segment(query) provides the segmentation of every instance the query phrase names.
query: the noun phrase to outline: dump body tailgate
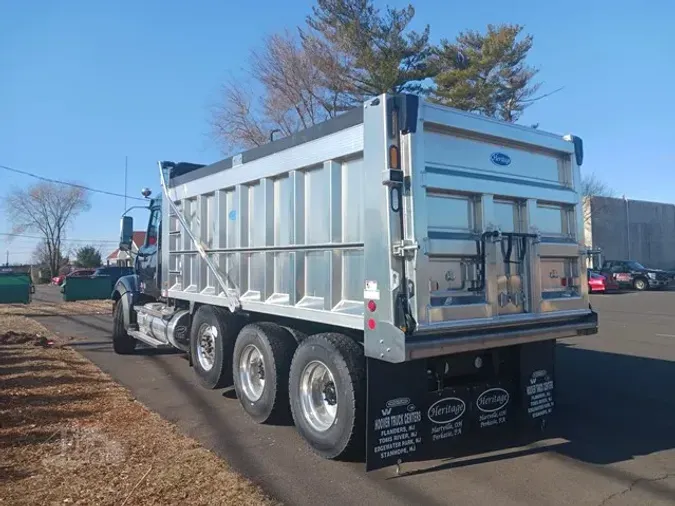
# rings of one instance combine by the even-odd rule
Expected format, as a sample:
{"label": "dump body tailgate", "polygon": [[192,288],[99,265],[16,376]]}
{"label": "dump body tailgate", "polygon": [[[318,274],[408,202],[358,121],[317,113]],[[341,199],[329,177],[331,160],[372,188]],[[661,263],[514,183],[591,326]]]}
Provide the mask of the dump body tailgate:
{"label": "dump body tailgate", "polygon": [[446,329],[486,326],[548,320],[558,311],[570,316],[590,312],[585,275],[580,256],[582,232],[579,186],[579,169],[575,160],[574,142],[529,128],[509,125],[424,103],[421,115],[421,126],[415,135],[408,138],[411,153],[409,170],[412,182],[409,231],[420,244],[420,252],[406,265],[415,282],[415,292],[411,300],[419,334],[441,332]]}

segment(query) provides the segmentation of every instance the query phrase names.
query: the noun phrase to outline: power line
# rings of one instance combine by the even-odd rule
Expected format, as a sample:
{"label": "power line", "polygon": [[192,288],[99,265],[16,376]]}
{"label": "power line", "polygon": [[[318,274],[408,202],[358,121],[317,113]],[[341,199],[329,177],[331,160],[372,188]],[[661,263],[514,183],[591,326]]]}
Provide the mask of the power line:
{"label": "power line", "polygon": [[[90,239],[72,239],[64,238],[62,242],[75,242],[98,243],[118,243],[118,241],[114,240]],[[0,233],[0,236],[18,237],[23,238],[35,239],[44,240],[44,237],[27,235],[14,233]]]}
{"label": "power line", "polygon": [[0,165],[0,168],[12,172],[28,176],[44,181],[65,185],[82,189],[96,193],[106,194],[106,195],[124,198],[129,198],[135,200],[144,201],[147,199],[129,196],[122,194],[96,189],[82,185],[71,183],[42,176],[29,172],[17,169],[4,165]]}

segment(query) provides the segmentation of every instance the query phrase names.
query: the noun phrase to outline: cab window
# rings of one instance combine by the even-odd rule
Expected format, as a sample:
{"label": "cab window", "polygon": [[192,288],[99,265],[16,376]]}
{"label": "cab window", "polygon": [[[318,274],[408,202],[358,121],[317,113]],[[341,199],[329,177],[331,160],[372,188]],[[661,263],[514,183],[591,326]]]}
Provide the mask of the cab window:
{"label": "cab window", "polygon": [[159,239],[159,235],[161,215],[161,210],[156,208],[152,213],[149,223],[147,235],[146,240],[146,246],[153,246],[157,245]]}

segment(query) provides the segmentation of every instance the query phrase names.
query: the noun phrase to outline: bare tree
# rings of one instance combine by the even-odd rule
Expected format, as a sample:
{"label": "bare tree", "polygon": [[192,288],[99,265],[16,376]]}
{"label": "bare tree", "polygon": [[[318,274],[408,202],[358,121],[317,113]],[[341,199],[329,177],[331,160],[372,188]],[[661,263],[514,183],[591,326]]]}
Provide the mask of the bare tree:
{"label": "bare tree", "polygon": [[306,44],[288,31],[266,37],[261,48],[250,52],[250,67],[247,78],[243,80],[230,79],[222,88],[222,103],[213,110],[212,126],[215,137],[224,144],[225,151],[259,146],[268,142],[272,131],[277,131],[284,137],[333,117],[340,111],[347,108],[348,97],[342,86],[331,83],[335,76],[324,62],[320,64],[318,47],[307,40]]}
{"label": "bare tree", "polygon": [[581,185],[581,189],[584,203],[583,207],[585,223],[590,223],[591,217],[593,213],[598,214],[602,212],[604,208],[601,201],[593,198],[596,197],[614,197],[614,192],[607,184],[601,180],[594,174],[591,173],[586,175],[582,176]]}
{"label": "bare tree", "polygon": [[[31,259],[34,264],[41,266],[50,266],[51,259],[48,247],[47,246],[46,241],[42,240],[36,246],[32,254],[32,258]],[[69,263],[69,254],[66,248],[63,247],[59,253],[58,266],[59,271]]]}
{"label": "bare tree", "polygon": [[87,192],[81,188],[52,183],[42,182],[24,189],[15,189],[6,196],[4,205],[7,215],[15,233],[30,231],[40,233],[44,239],[44,247],[46,251],[45,259],[52,276],[57,275],[62,257],[62,249],[68,227],[81,212],[88,210],[90,206]]}
{"label": "bare tree", "polygon": [[281,136],[287,136],[333,117],[363,102],[364,98],[385,92],[424,91],[422,82],[433,75],[430,59],[429,26],[420,34],[409,29],[415,12],[412,6],[401,9],[387,8],[383,13],[376,9],[372,0],[317,0],[317,4],[297,34],[288,31],[266,37],[260,49],[251,51],[246,79],[231,80],[223,86],[221,103],[214,108],[212,122],[213,136],[224,145],[226,151],[259,146],[269,141],[271,131],[278,131]]}

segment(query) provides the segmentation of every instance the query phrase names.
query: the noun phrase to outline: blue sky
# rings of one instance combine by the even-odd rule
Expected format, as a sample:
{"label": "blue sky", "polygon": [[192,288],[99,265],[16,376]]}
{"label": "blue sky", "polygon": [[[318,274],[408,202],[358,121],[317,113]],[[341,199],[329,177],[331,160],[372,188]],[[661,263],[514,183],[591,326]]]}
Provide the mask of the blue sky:
{"label": "blue sky", "polygon": [[[123,194],[125,155],[129,161],[129,194],[137,195],[143,185],[158,190],[157,159],[209,163],[221,158],[219,147],[210,139],[210,108],[218,101],[220,84],[231,74],[237,75],[247,66],[248,50],[258,45],[262,35],[299,25],[311,8],[311,1],[282,2],[267,0],[251,2],[153,0],[112,2],[29,0],[22,2],[0,0],[0,143],[0,164]],[[487,0],[469,3],[444,0],[414,1],[417,12],[413,27],[430,24],[434,40],[453,36],[462,29],[482,29],[489,23],[522,23],[535,39],[529,62],[541,69],[542,93],[564,86],[564,90],[533,105],[523,117],[523,124],[540,123],[540,128],[562,134],[571,132],[584,137],[586,156],[584,169],[609,183],[616,193],[637,199],[674,202],[675,136],[673,90],[675,79],[675,2],[664,0],[641,3],[603,0],[555,2]],[[123,199],[93,194],[91,210],[79,217],[68,235],[73,239],[116,240]],[[22,238],[9,243],[0,235],[0,259],[10,248],[12,261],[27,261],[36,241]],[[34,180],[0,170],[0,195],[12,187],[28,185]],[[408,2],[392,1],[387,4],[400,7]],[[10,228],[3,218],[0,233]]]}

